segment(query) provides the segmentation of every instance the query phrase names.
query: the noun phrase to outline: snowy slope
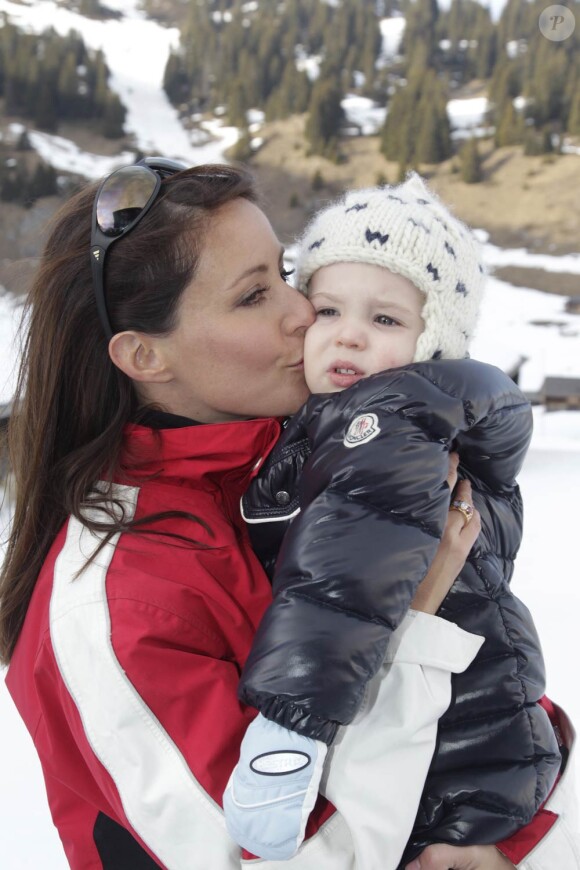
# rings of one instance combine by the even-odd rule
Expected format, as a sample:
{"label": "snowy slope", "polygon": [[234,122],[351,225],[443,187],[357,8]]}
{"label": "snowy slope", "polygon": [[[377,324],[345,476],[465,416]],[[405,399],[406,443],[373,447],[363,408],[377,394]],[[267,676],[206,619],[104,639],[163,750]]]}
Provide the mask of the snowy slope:
{"label": "snowy slope", "polygon": [[[110,84],[128,110],[125,127],[132,134],[139,149],[192,163],[219,162],[225,150],[237,141],[238,133],[235,128],[221,127],[208,131],[207,142],[200,146],[184,128],[162,89],[163,75],[170,49],[179,43],[178,28],[166,28],[146,18],[139,8],[139,0],[108,0],[106,5],[123,13],[119,20],[96,21],[88,19],[49,0],[36,0],[25,3],[0,0],[0,12],[6,12],[11,22],[24,29],[38,33],[51,26],[62,35],[74,30],[80,33],[89,48],[103,50],[111,75]],[[45,159],[61,170],[71,169],[63,139],[47,134],[33,134],[33,143]],[[75,171],[83,172],[88,163],[84,160]],[[116,165],[128,162],[122,156]]]}
{"label": "snowy slope", "polygon": [[[133,137],[135,146],[144,152],[155,153],[193,163],[219,162],[227,149],[237,142],[240,134],[236,128],[223,126],[222,121],[202,122],[191,131],[186,130],[162,89],[163,74],[169,53],[179,42],[179,29],[165,27],[147,18],[140,8],[139,0],[111,0],[105,5],[122,14],[119,19],[100,21],[88,19],[51,0],[0,0],[0,13],[5,12],[12,23],[31,32],[40,32],[51,26],[62,36],[72,30],[79,32],[89,48],[103,50],[111,75],[110,84],[128,110],[125,128]],[[60,171],[73,171],[87,178],[97,178],[134,159],[131,151],[109,157],[83,152],[72,142],[60,136],[33,130],[29,139],[42,158]],[[456,138],[484,134],[486,129],[483,125],[487,99],[451,100],[448,105],[450,121]],[[367,98],[347,96],[342,103],[348,119],[359,126],[363,135],[375,135],[384,122],[387,110]],[[400,16],[380,20],[382,44],[379,66],[391,61],[397,52],[404,29],[404,19]],[[312,79],[317,78],[321,56],[311,57],[298,53],[297,68],[306,69]]]}

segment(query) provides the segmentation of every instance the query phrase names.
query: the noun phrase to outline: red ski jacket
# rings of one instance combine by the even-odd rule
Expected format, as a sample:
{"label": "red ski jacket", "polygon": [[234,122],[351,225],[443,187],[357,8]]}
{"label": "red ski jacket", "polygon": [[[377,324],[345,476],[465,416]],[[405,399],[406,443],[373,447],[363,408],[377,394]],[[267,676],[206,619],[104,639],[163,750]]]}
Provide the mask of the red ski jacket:
{"label": "red ski jacket", "polygon": [[[270,584],[251,548],[238,506],[256,466],[277,440],[281,426],[272,419],[157,431],[131,424],[127,430],[127,478],[115,487],[127,515],[136,519],[164,511],[183,511],[198,517],[200,522],[176,516],[151,524],[152,533],[117,535],[77,578],[77,573],[100,541],[76,519],[70,518],[57,537],[40,574],[7,677],[7,685],[33,739],[42,764],[51,812],[73,870],[158,867],[225,868],[240,865],[240,851],[226,834],[220,800],[239,753],[239,744],[254,713],[236,700],[239,677],[260,618],[271,599]],[[198,545],[172,538],[163,532],[194,538]],[[191,842],[200,843],[192,856]]]}

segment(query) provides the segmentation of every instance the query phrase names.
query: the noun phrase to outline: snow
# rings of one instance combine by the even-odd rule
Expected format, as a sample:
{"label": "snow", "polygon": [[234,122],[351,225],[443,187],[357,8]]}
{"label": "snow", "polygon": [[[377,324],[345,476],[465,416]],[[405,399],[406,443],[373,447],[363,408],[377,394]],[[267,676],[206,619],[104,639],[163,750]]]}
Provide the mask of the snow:
{"label": "snow", "polygon": [[506,43],[506,51],[508,58],[513,59],[526,52],[527,50],[527,44],[525,40],[519,39],[521,40],[512,40]]}
{"label": "snow", "polygon": [[[520,372],[520,387],[528,394],[538,393],[546,376],[580,377],[580,315],[565,312],[566,297],[521,287],[515,288],[495,277],[492,272],[487,279],[484,302],[472,348],[472,355],[510,371],[525,359]],[[489,233],[477,229],[476,234],[483,243],[483,259],[488,270],[503,266],[516,266],[541,269],[554,274],[563,273],[580,274],[580,254],[557,256],[530,253],[524,249],[501,249],[489,243]],[[557,288],[557,276],[553,284]]]}
{"label": "snow", "polygon": [[524,248],[512,249],[503,249],[489,243],[489,234],[483,230],[475,230],[476,234],[483,244],[483,256],[486,264],[495,267],[508,265],[542,269],[552,272],[580,274],[580,254],[576,253],[559,256],[555,256],[547,254],[536,254],[529,252]]}
{"label": "snow", "polygon": [[527,98],[522,95],[519,95],[512,100],[512,104],[517,111],[522,112],[524,111],[529,102]]}
{"label": "snow", "polygon": [[371,99],[352,94],[347,94],[341,102],[344,111],[348,122],[359,127],[362,135],[376,135],[384,123],[387,109],[379,106]]}
{"label": "snow", "polygon": [[452,99],[447,104],[447,111],[450,121],[452,127],[456,129],[464,127],[470,127],[482,124],[488,109],[488,101],[486,96],[460,99]]}
{"label": "snow", "polygon": [[[485,124],[486,116],[489,109],[489,103],[486,96],[479,97],[451,99],[447,104],[447,111],[453,132],[453,138],[464,138],[472,136],[488,136],[494,130]],[[376,135],[384,123],[388,109],[380,106],[368,98],[347,94],[342,103],[348,121],[361,127],[362,135]]]}
{"label": "snow", "polygon": [[467,98],[458,98],[450,100],[447,104],[447,112],[452,130],[451,137],[456,141],[473,137],[482,138],[493,135],[495,127],[488,126],[485,122],[489,104],[486,96]]}
{"label": "snow", "polygon": [[524,359],[520,374],[520,387],[525,393],[533,394],[539,391],[546,376],[555,375],[580,378],[580,316],[564,312],[565,297],[524,288],[514,288],[490,274],[486,286],[485,297],[476,334],[471,349],[472,356],[494,364],[509,371]]}
{"label": "snow", "polygon": [[75,173],[87,179],[95,180],[110,173],[120,166],[135,162],[135,152],[125,151],[113,156],[103,156],[81,150],[74,142],[58,135],[32,130],[28,130],[28,137],[31,144],[44,161],[52,165],[55,169]]}
{"label": "snow", "polygon": [[252,108],[247,111],[246,114],[247,121],[249,125],[259,124],[263,124],[265,117],[265,113],[263,110],[256,108]]}
{"label": "snow", "polygon": [[561,145],[561,149],[562,153],[569,154],[573,154],[580,155],[580,145],[575,143],[567,137],[565,137]]}
{"label": "snow", "polygon": [[223,12],[217,11],[212,12],[212,18],[215,23],[230,23],[233,19],[232,13],[228,11]]}
{"label": "snow", "polygon": [[[21,304],[17,298],[7,293],[0,285],[0,406],[8,403],[14,395],[16,383],[16,369],[18,354],[17,334],[23,308]],[[2,536],[0,532],[0,540]]]}
{"label": "snow", "polygon": [[323,59],[323,55],[308,55],[302,45],[296,45],[295,49],[296,67],[300,72],[305,71],[310,81],[312,82],[318,79],[320,72],[320,66]]}
{"label": "snow", "polygon": [[386,18],[380,20],[379,24],[382,40],[381,50],[377,64],[378,68],[381,68],[393,61],[396,56],[401,42],[405,27],[405,19],[401,16]]}
{"label": "snow", "polygon": [[[102,49],[111,74],[109,83],[128,110],[125,127],[134,137],[136,147],[145,152],[154,153],[191,163],[216,162],[223,160],[223,152],[237,141],[239,135],[237,129],[214,124],[204,125],[215,137],[200,149],[181,123],[177,112],[170,103],[161,87],[166,63],[170,50],[179,44],[178,28],[165,28],[144,16],[137,0],[112,0],[106,4],[124,14],[119,20],[100,21],[88,19],[49,0],[38,0],[31,6],[0,0],[0,12],[6,12],[11,22],[36,34],[51,26],[62,35],[74,30],[81,34],[87,46],[94,50]],[[43,133],[43,140],[38,139],[44,157],[62,170],[63,153],[68,149],[77,164],[86,168],[93,155],[82,155],[73,143],[65,145],[61,137],[52,138]],[[109,171],[108,165],[107,158],[101,158],[105,173]],[[94,177],[104,173],[96,172],[85,177]]]}

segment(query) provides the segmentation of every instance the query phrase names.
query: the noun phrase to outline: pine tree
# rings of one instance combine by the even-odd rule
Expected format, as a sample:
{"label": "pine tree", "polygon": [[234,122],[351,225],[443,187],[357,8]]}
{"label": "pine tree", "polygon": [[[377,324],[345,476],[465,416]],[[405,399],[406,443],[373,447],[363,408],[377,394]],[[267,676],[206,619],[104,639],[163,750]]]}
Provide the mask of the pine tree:
{"label": "pine tree", "polygon": [[247,102],[243,82],[237,79],[232,82],[227,101],[228,105],[228,118],[230,125],[238,127],[244,127],[247,122],[246,112],[250,107]]}
{"label": "pine tree", "polygon": [[576,92],[572,102],[567,124],[567,131],[573,135],[580,135],[580,87]]}
{"label": "pine tree", "polygon": [[37,165],[35,170],[27,185],[26,201],[31,204],[41,197],[52,196],[58,194],[57,179],[57,173],[53,167],[41,161]]}
{"label": "pine tree", "polygon": [[314,173],[312,177],[311,184],[311,189],[316,192],[322,190],[325,186],[325,180],[319,168]]}
{"label": "pine tree", "polygon": [[415,100],[410,88],[399,88],[390,101],[386,120],[381,132],[381,151],[388,160],[409,162],[412,156],[412,144],[410,130],[413,120],[415,108]]}
{"label": "pine tree", "polygon": [[17,202],[24,203],[26,199],[27,177],[24,169],[18,164],[14,166],[9,166],[3,165],[0,172],[0,200],[7,202]]}
{"label": "pine tree", "polygon": [[55,90],[48,78],[42,78],[38,92],[36,106],[33,118],[37,127],[50,132],[54,132],[57,128],[58,121],[57,114],[57,103]]}
{"label": "pine tree", "polygon": [[83,16],[97,18],[101,16],[103,11],[99,0],[80,0],[79,11]]}
{"label": "pine tree", "polygon": [[93,99],[94,111],[96,115],[102,117],[106,109],[108,94],[109,94],[108,81],[108,72],[103,53],[99,50],[96,55],[95,59]]}
{"label": "pine tree", "polygon": [[231,151],[232,157],[236,162],[247,163],[250,159],[252,155],[251,136],[246,125],[242,131],[240,136]]}
{"label": "pine tree", "polygon": [[328,156],[335,152],[340,126],[344,118],[344,113],[341,103],[342,95],[340,90],[332,80],[323,81],[319,80],[313,88],[309,109],[309,114],[305,131],[313,152]]}
{"label": "pine tree", "polygon": [[401,45],[401,50],[407,58],[407,69],[416,63],[417,52],[421,53],[424,66],[432,66],[437,52],[437,24],[439,13],[437,0],[414,0],[413,3],[408,4],[406,14],[406,24]]}
{"label": "pine tree", "polygon": [[481,23],[476,32],[475,38],[477,41],[477,46],[475,50],[475,76],[480,79],[487,79],[492,75],[497,55],[495,30],[488,11],[481,9],[484,14],[481,18]]}
{"label": "pine tree", "polygon": [[413,70],[407,85],[396,92],[390,103],[384,127],[381,133],[381,150],[387,159],[397,161],[406,166],[421,163],[438,163],[450,156],[452,150],[449,121],[446,109],[446,96],[444,87],[433,69],[423,70],[417,65]]}
{"label": "pine tree", "polygon": [[461,178],[465,183],[472,184],[481,182],[483,177],[481,165],[481,158],[478,149],[476,138],[470,138],[463,146],[460,152],[461,170]]}
{"label": "pine tree", "polygon": [[521,142],[523,138],[523,127],[521,118],[518,115],[511,100],[507,100],[504,105],[496,130],[495,137],[495,143],[497,147],[507,146],[517,144]]}
{"label": "pine tree", "polygon": [[420,121],[419,131],[412,154],[413,162],[434,164],[441,162],[451,156],[451,143],[449,119],[447,115],[445,98],[440,84],[434,72],[430,72],[424,79],[422,93],[417,110]]}
{"label": "pine tree", "polygon": [[182,56],[178,53],[170,51],[164,73],[163,87],[167,95],[172,103],[177,104],[187,101],[190,94],[190,88],[187,76],[184,71]]}
{"label": "pine tree", "polygon": [[102,132],[105,137],[112,139],[121,138],[124,134],[124,123],[126,115],[126,110],[117,94],[108,93],[103,114],[102,127]]}
{"label": "pine tree", "polygon": [[58,105],[58,112],[59,116],[65,118],[69,117],[74,118],[80,114],[79,97],[79,82],[75,56],[71,50],[66,56],[60,70],[57,83]]}
{"label": "pine tree", "polygon": [[28,132],[25,128],[20,134],[17,142],[16,147],[18,151],[28,151],[32,150],[32,146],[28,134]]}

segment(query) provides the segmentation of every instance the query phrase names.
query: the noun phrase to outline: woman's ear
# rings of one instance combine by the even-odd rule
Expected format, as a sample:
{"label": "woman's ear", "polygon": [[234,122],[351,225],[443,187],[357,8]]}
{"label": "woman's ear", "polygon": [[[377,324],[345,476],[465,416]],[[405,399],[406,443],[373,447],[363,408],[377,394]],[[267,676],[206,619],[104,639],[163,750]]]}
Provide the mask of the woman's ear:
{"label": "woman's ear", "polygon": [[108,348],[110,357],[114,364],[130,378],[134,381],[145,383],[166,383],[173,379],[173,375],[163,352],[163,344],[153,336],[134,331],[125,331],[114,335],[111,339]]}

